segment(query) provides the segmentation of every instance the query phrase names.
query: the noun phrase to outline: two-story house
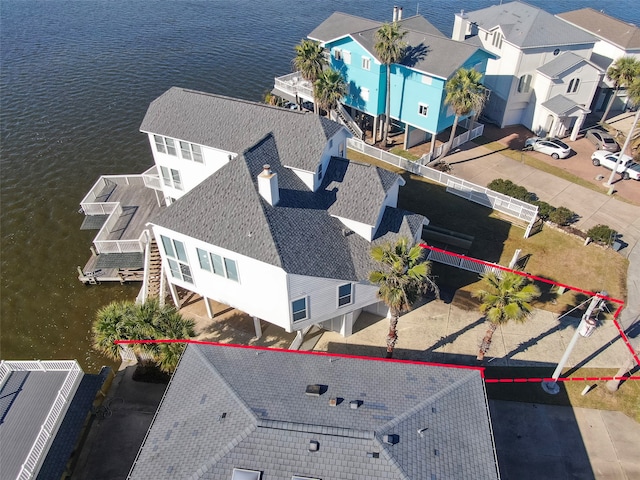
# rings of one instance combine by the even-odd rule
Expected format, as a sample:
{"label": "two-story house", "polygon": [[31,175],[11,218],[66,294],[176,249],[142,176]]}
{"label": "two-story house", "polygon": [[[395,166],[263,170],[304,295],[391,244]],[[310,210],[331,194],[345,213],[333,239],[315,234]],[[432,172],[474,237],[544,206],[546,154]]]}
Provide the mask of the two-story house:
{"label": "two-story house", "polygon": [[572,141],[576,138],[587,114],[603,74],[602,70],[590,60],[596,37],[540,9],[521,2],[511,2],[467,13],[463,11],[455,16],[452,38],[482,47],[496,56],[488,61],[484,83],[491,92],[483,116],[501,127],[517,124],[522,124],[540,135],[563,136],[570,132]]}
{"label": "two-story house", "polygon": [[350,335],[353,323],[364,308],[378,308],[377,288],[368,282],[368,274],[375,266],[370,257],[371,244],[396,240],[401,235],[417,242],[428,219],[397,208],[398,189],[405,183],[400,176],[373,166],[351,162],[345,159],[347,131],[342,125],[316,115],[174,87],[152,102],[141,125],[141,131],[148,134],[155,162],[163,180],[163,194],[169,205],[150,222],[160,250],[172,293],[177,303],[176,285],[203,296],[211,316],[208,298],[223,303],[291,331],[300,331],[311,325],[318,325]]}
{"label": "two-story house", "polygon": [[[416,16],[397,20],[400,29],[406,32],[403,40],[406,44],[405,54],[401,62],[390,65],[391,77],[390,117],[405,129],[405,148],[431,140],[439,133],[452,126],[455,114],[444,103],[446,82],[460,68],[474,68],[483,73],[491,54],[477,46],[450,40],[422,16]],[[386,103],[386,67],[381,61],[375,49],[376,33],[383,23],[339,12],[335,12],[309,34],[308,38],[319,42],[328,52],[331,67],[341,72],[348,85],[348,92],[342,102],[351,116],[359,119],[362,125],[370,125],[376,139],[381,136]],[[436,145],[432,142],[432,150]]]}
{"label": "two-story house", "polygon": [[[615,18],[591,8],[585,8],[556,15],[569,24],[579,28],[592,35],[597,39],[590,58],[591,62],[597,65],[605,72],[618,59],[624,56],[634,58],[640,61],[640,28],[634,25]],[[613,82],[604,75],[591,105],[592,111],[604,111],[615,91]],[[621,111],[627,106],[626,90],[620,89],[610,111]]]}

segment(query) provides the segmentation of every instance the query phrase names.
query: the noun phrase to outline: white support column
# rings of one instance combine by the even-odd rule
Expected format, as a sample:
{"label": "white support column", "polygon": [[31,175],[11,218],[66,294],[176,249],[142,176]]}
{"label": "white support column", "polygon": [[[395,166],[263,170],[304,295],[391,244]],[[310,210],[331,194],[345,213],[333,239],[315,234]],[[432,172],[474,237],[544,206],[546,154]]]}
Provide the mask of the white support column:
{"label": "white support column", "polygon": [[259,318],[255,316],[253,316],[254,326],[256,335],[256,339],[260,339],[261,338],[263,333],[262,330],[261,323]]}
{"label": "white support column", "polygon": [[165,271],[164,262],[162,262],[161,265],[160,276],[159,299],[159,304],[162,308],[165,304],[166,294],[166,289],[167,279]]}
{"label": "white support column", "polygon": [[180,309],[180,303],[178,294],[174,284],[170,281],[169,280],[167,281],[169,288],[170,292],[175,305],[176,309]]}
{"label": "white support column", "polygon": [[377,141],[377,134],[379,117],[380,116],[377,115],[373,116],[373,126],[372,131],[373,143],[376,143]]}
{"label": "white support column", "polygon": [[405,135],[403,148],[404,150],[408,150],[409,146],[410,128],[411,129],[410,125],[407,123],[405,123]]}
{"label": "white support column", "polygon": [[583,111],[577,119],[572,130],[572,132],[570,138],[571,141],[576,141],[577,137],[586,117],[587,113]]}
{"label": "white support column", "polygon": [[353,325],[353,311],[343,315],[340,332],[341,335],[346,338],[352,335]]}
{"label": "white support column", "polygon": [[203,300],[206,308],[207,314],[210,319],[212,319],[214,318],[214,314],[211,308],[210,302],[208,298],[205,296],[203,296]]}

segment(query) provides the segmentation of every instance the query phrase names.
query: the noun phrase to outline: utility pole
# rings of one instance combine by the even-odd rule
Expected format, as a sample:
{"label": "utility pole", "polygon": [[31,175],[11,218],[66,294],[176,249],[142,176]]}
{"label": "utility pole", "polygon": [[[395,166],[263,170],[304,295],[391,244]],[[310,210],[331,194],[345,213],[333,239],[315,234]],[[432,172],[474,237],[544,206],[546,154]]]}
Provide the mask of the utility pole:
{"label": "utility pole", "polygon": [[[557,384],[557,381],[571,353],[577,342],[579,336],[587,337],[592,334],[596,326],[598,313],[602,310],[605,300],[597,295],[606,295],[605,291],[600,293],[592,297],[591,301],[578,326],[570,342],[565,351],[552,376],[553,381],[542,381],[542,387],[547,393],[555,395],[560,392],[560,388]],[[595,319],[592,316],[594,310],[596,310]]]}
{"label": "utility pole", "polygon": [[609,188],[608,195],[612,195],[614,189],[612,185],[613,180],[616,173],[618,173],[618,168],[621,163],[627,149],[629,145],[634,132],[636,126],[640,118],[640,107],[639,105],[630,130],[626,138],[623,146],[620,152],[619,156],[613,169],[608,180],[604,185]]}

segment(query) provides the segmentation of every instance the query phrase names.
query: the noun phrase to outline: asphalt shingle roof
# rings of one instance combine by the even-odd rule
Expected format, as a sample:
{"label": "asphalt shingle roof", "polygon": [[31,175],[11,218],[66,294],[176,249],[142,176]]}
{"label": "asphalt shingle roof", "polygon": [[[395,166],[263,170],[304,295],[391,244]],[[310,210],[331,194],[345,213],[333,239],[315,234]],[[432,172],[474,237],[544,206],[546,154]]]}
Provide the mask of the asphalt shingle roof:
{"label": "asphalt shingle roof", "polygon": [[[369,254],[371,243],[359,235],[349,231],[334,215],[343,217],[374,226],[388,190],[398,182],[403,182],[400,176],[377,167],[352,163],[345,159],[331,158],[320,189],[313,193],[288,166],[296,159],[308,155],[309,143],[306,138],[318,137],[316,130],[325,130],[321,138],[342,128],[333,122],[307,122],[303,131],[299,125],[293,133],[279,123],[282,118],[288,127],[289,111],[256,104],[249,104],[250,108],[239,111],[250,117],[251,127],[268,133],[258,140],[235,150],[243,152],[151,220],[155,224],[217,246],[284,269],[288,273],[355,281],[365,281],[375,265]],[[412,239],[420,236],[424,216],[386,206],[373,243],[393,242],[401,235]],[[265,164],[269,164],[278,177],[280,201],[273,207],[258,194],[257,179]],[[180,117],[172,120],[173,110],[167,110],[162,120],[145,121],[143,130],[163,134],[155,129],[157,125],[171,125],[179,123]],[[206,121],[208,130],[226,129],[229,123],[221,111],[199,120]],[[224,111],[233,112],[234,122],[242,124],[241,114],[227,104],[233,99],[214,97],[214,103],[224,105]],[[310,170],[315,171],[323,149],[318,144],[309,160]],[[193,137],[184,127],[176,127],[187,139]],[[293,118],[301,120],[318,116],[296,114]],[[254,131],[245,134],[246,142],[254,141]],[[187,97],[203,95],[188,92]],[[237,132],[236,136],[241,137],[244,132]],[[242,107],[247,102],[237,101]]]}
{"label": "asphalt shingle roof", "polygon": [[557,16],[565,21],[599,37],[623,49],[640,49],[640,28],[632,24],[628,23],[595,10],[591,8],[585,8],[559,14]]}
{"label": "asphalt shingle roof", "polygon": [[570,25],[558,18],[536,7],[520,2],[512,2],[466,13],[468,20],[477,24],[479,28],[489,31],[499,26],[508,42],[520,48],[532,48],[536,47],[569,45],[595,43],[596,39],[590,34]]}
{"label": "asphalt shingle roof", "polygon": [[[457,478],[498,479],[486,397],[480,372],[476,370],[401,362],[217,345],[188,345],[131,472],[131,479],[165,479],[180,478],[228,480],[234,467],[261,471],[263,479],[288,478],[296,474],[326,480],[352,478],[381,479]],[[324,391],[320,396],[307,396],[304,391],[309,384],[321,384]],[[384,434],[397,435],[397,443],[384,443]],[[309,441],[319,441],[319,451],[309,452]],[[328,405],[331,397],[342,400],[336,407]],[[359,400],[359,408],[353,409],[349,403]]]}
{"label": "asphalt shingle roof", "polygon": [[[141,132],[157,134],[215,148],[237,154],[255,144],[271,132],[279,136],[279,152],[284,165],[313,172],[328,139],[342,127],[336,123],[318,115],[313,115],[258,103],[175,87],[173,87],[151,103],[140,127]],[[305,138],[305,142],[300,146],[299,138]]]}
{"label": "asphalt shingle roof", "polygon": [[544,102],[541,105],[550,111],[558,115],[563,115],[576,107],[585,110],[585,107],[578,104],[572,100],[563,95],[559,94]]}
{"label": "asphalt shingle roof", "polygon": [[585,62],[589,63],[586,59],[572,52],[565,52],[537,69],[539,72],[553,79],[558,77],[563,73],[581,63]]}

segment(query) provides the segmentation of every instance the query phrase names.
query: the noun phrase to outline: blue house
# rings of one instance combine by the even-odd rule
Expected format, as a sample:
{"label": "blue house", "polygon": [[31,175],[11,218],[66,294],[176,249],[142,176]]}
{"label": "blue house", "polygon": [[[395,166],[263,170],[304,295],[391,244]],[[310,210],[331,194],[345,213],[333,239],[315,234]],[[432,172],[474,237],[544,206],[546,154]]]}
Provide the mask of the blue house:
{"label": "blue house", "polygon": [[[400,63],[391,65],[391,98],[390,115],[394,123],[398,123],[406,131],[404,149],[432,139],[439,133],[452,126],[455,114],[445,104],[445,83],[460,68],[474,68],[484,74],[489,57],[494,56],[479,47],[466,43],[449,39],[422,16],[418,15],[404,19],[397,19],[401,29],[405,31],[406,54]],[[376,138],[381,135],[386,99],[386,67],[380,60],[374,48],[376,31],[381,27],[382,23],[342,13],[336,11],[309,34],[308,38],[319,42],[327,50],[332,68],[341,72],[348,85],[348,92],[342,103],[353,118],[362,126],[371,126],[371,130],[377,133]],[[432,150],[436,145],[432,142]]]}

